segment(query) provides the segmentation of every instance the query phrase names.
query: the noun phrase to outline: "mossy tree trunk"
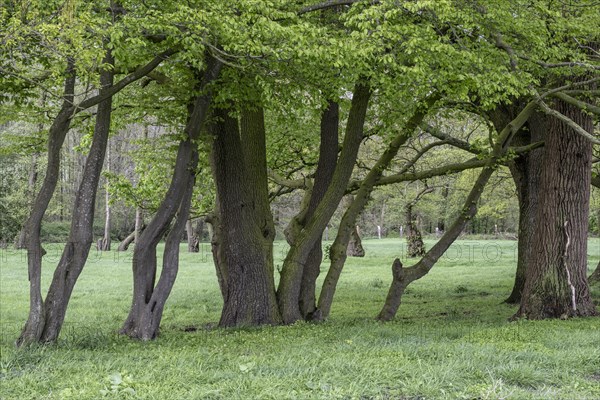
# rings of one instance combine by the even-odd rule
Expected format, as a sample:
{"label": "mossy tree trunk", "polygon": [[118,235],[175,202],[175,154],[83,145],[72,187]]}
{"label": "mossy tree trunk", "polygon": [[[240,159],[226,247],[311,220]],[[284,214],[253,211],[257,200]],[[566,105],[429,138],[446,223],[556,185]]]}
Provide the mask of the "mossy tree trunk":
{"label": "mossy tree trunk", "polygon": [[304,317],[300,308],[300,298],[305,266],[313,248],[322,236],[324,230],[344,195],[354,167],[363,135],[366,113],[371,95],[371,91],[368,85],[361,83],[357,83],[354,89],[351,107],[349,113],[342,150],[328,188],[315,209],[311,217],[297,234],[294,245],[290,249],[284,261],[277,296],[279,307],[284,323],[292,323]]}
{"label": "mossy tree trunk", "polygon": [[338,232],[330,250],[330,265],[319,296],[318,307],[313,316],[313,320],[325,320],[329,315],[337,285],[347,257],[347,251],[349,243],[356,228],[356,220],[366,205],[375,186],[398,152],[401,146],[405,143],[429,112],[429,107],[434,104],[437,97],[433,96],[427,101],[427,105],[422,109],[416,110],[403,129],[395,136],[377,162],[361,183],[344,214],[338,228]]}
{"label": "mossy tree trunk", "polygon": [[[597,311],[591,298],[587,278],[587,240],[591,176],[592,144],[562,121],[549,117],[544,138],[545,143],[541,164],[539,204],[533,228],[534,232],[530,257],[520,307],[515,316],[531,319],[561,318],[596,315]],[[558,99],[554,109],[572,120],[589,133],[593,133],[593,119],[579,109]]]}

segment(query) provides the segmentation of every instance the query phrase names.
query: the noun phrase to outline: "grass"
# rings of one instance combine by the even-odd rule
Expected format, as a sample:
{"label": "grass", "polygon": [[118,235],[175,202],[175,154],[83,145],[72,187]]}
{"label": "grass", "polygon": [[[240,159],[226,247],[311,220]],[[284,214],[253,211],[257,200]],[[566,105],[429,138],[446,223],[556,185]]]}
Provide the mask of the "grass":
{"label": "grass", "polygon": [[[219,316],[221,302],[208,245],[204,245],[201,254],[182,253],[180,274],[164,314],[160,338],[149,343],[133,341],[115,334],[127,313],[130,300],[131,277],[130,266],[131,253],[93,253],[75,289],[59,344],[17,350],[13,344],[27,315],[28,296],[25,252],[3,249],[0,258],[0,399],[314,399],[600,399],[600,319],[592,318],[561,321],[533,321],[506,322],[516,308],[501,303],[511,289],[516,259],[516,241],[458,241],[428,276],[408,287],[396,320],[386,324],[373,321],[384,300],[391,277],[390,262],[404,251],[400,239],[365,240],[366,257],[349,259],[339,285],[330,320],[322,324],[299,323],[292,326],[251,329],[212,329]],[[61,249],[53,244],[44,260],[44,281],[47,286]],[[589,248],[591,269],[598,262],[600,239],[592,239]],[[284,253],[284,243],[277,243],[278,264]],[[596,287],[592,295],[600,300],[600,288]]]}

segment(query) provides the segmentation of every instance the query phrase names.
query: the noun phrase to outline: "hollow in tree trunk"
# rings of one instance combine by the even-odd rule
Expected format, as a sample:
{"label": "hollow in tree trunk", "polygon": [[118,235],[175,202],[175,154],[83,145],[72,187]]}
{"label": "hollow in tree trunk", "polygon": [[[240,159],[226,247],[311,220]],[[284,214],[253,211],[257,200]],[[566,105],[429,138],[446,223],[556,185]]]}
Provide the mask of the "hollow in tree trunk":
{"label": "hollow in tree trunk", "polygon": [[[532,241],[532,247],[520,307],[514,317],[531,319],[562,318],[597,315],[596,309],[591,298],[587,278],[587,240],[591,176],[592,144],[562,121],[551,116],[543,139],[545,143],[541,164],[539,206],[533,227],[535,234]],[[587,131],[593,133],[593,119],[574,106],[557,100],[554,109],[570,118]]]}

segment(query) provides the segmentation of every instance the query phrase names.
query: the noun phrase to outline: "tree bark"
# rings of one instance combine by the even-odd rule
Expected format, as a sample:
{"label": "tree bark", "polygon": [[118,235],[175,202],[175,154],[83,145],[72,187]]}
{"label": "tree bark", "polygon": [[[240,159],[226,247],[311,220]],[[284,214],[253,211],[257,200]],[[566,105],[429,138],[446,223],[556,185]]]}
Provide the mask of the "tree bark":
{"label": "tree bark", "polygon": [[[520,308],[513,318],[543,319],[598,315],[591,298],[587,278],[587,240],[591,176],[592,144],[562,121],[552,118],[548,123],[544,138],[545,143],[541,164],[539,204],[533,229],[535,233],[533,237]],[[558,99],[554,109],[573,120],[589,133],[593,132],[593,119],[577,108]]]}
{"label": "tree bark", "polygon": [[399,259],[395,260],[392,266],[393,278],[385,303],[377,318],[383,321],[391,320],[395,315],[400,305],[402,296],[407,286],[414,281],[425,276],[460,234],[466,225],[475,215],[477,211],[477,203],[483,192],[484,188],[495,169],[500,158],[505,154],[512,139],[526,122],[537,107],[535,103],[531,102],[501,131],[491,154],[470,192],[458,217],[439,240],[414,266],[404,269]]}
{"label": "tree bark", "polygon": [[[306,192],[300,212],[292,219],[285,232],[288,243],[291,247],[296,245],[299,233],[314,214],[316,208],[326,192],[330,184],[336,167],[339,143],[339,104],[331,100],[321,115],[320,128],[320,134],[319,157],[315,174],[314,182]],[[303,269],[299,298],[299,307],[303,318],[307,319],[316,310],[316,281],[320,273],[320,268],[322,260],[322,232],[310,251]]]}
{"label": "tree bark", "polygon": [[[101,241],[101,246],[97,249],[100,251],[110,251],[111,245],[111,209],[110,202],[109,185],[109,181],[106,177],[105,194],[105,216],[104,235]],[[108,142],[106,153],[107,169],[110,173],[111,158],[110,151],[110,141]]]}
{"label": "tree bark", "polygon": [[60,151],[70,126],[72,115],[72,105],[74,98],[74,91],[76,78],[75,73],[75,67],[72,61],[69,61],[66,72],[63,96],[63,103],[59,112],[49,130],[48,147],[48,160],[44,180],[34,202],[31,214],[25,225],[28,254],[28,269],[30,293],[30,307],[28,319],[17,342],[17,346],[30,344],[40,340],[45,324],[45,317],[43,299],[41,292],[41,269],[42,257],[46,252],[42,249],[40,236],[42,219],[55,190],[58,181],[60,168]]}
{"label": "tree bark", "polygon": [[194,253],[199,252],[199,239],[194,230],[192,221],[191,219],[186,222],[186,234],[187,238],[188,252],[190,252]]}
{"label": "tree bark", "polygon": [[[302,319],[302,313],[299,306],[304,268],[311,251],[314,247],[345,193],[346,188],[350,179],[363,135],[366,113],[371,95],[370,87],[361,83],[357,83],[354,90],[351,107],[348,118],[342,151],[329,187],[313,213],[312,217],[298,234],[295,245],[291,247],[284,261],[277,295],[277,299],[284,323],[289,324]],[[346,247],[344,246],[344,255]]]}
{"label": "tree bark", "polygon": [[[195,171],[198,161],[197,142],[211,103],[212,95],[207,86],[218,78],[222,63],[207,55],[207,65],[199,86],[200,93],[189,110],[190,114],[185,129],[185,139],[180,142],[173,174],[170,185],[156,213],[144,231],[140,234],[134,250],[132,266],[133,272],[133,298],[129,314],[120,332],[133,338],[144,340],[154,339],[157,335],[163,308],[174,282],[178,267],[179,242],[189,213],[189,201],[195,178]],[[159,242],[167,231],[178,210],[179,215],[168,237],[163,258],[163,271],[155,288],[157,265],[156,249]]]}
{"label": "tree bark", "polygon": [[[37,182],[38,176],[38,163],[39,153],[35,152],[37,153],[32,154],[31,163],[31,169],[29,174],[27,194],[30,200],[28,200],[30,213],[33,208],[35,201],[35,187]],[[27,230],[25,225],[24,225],[18,235],[15,244],[15,249],[22,249],[27,248]],[[40,131],[43,130],[43,126],[41,123],[38,127]]]}
{"label": "tree bark", "polygon": [[272,257],[272,246],[274,231],[268,208],[268,198],[266,168],[266,151],[264,133],[264,117],[261,107],[257,110],[243,109],[242,114],[242,133],[241,138],[237,119],[231,116],[227,110],[219,109],[215,111],[217,120],[213,126],[213,141],[212,160],[213,172],[217,190],[217,204],[218,222],[213,225],[218,236],[218,247],[215,254],[219,263],[217,271],[222,287],[224,302],[219,325],[224,327],[237,326],[251,326],[280,323],[281,319],[276,304]]}
{"label": "tree bark", "polygon": [[[518,241],[517,267],[512,291],[505,302],[509,304],[516,304],[520,303],[525,281],[525,272],[529,262],[532,239],[534,235],[533,227],[538,206],[538,194],[540,190],[540,167],[542,150],[538,148],[530,151],[518,154],[515,158],[508,162],[508,166],[515,184],[519,206]],[[512,142],[516,145],[525,146],[542,141],[546,118],[539,112],[532,115],[524,128],[519,131]],[[499,132],[518,112],[518,104],[516,100],[511,106],[498,106],[490,116],[491,121]]]}
{"label": "tree bark", "polygon": [[[35,329],[40,335],[35,339],[42,342],[53,342],[58,338],[66,313],[71,294],[75,284],[86,262],[93,239],[93,221],[97,189],[105,156],[110,128],[112,108],[112,97],[108,97],[98,105],[93,141],[84,166],[83,175],[75,200],[73,208],[71,227],[68,240],[56,269],[45,300],[43,304],[43,322]],[[113,83],[114,73],[110,70],[100,72],[100,93],[110,89]],[[102,63],[112,65],[114,60],[109,50]],[[24,342],[32,339],[26,339],[22,336]]]}
{"label": "tree bark", "polygon": [[589,276],[588,281],[590,285],[594,285],[600,282],[600,262],[599,262],[594,272]]}
{"label": "tree bark", "polygon": [[[120,252],[127,251],[130,245],[135,242],[135,239],[138,233],[137,229],[134,229],[126,238],[122,240],[117,249]],[[146,227],[144,226],[140,227],[140,231],[144,229]]]}
{"label": "tree bark", "polygon": [[351,231],[350,238],[346,252],[347,256],[354,257],[365,257],[365,251],[362,245],[361,237],[360,236],[357,225],[355,225],[354,229]]}
{"label": "tree bark", "polygon": [[[398,152],[401,146],[405,143],[422,121],[437,98],[433,95],[428,101],[424,109],[417,110],[409,120],[404,128],[397,134],[361,183],[352,201],[346,210],[340,222],[335,240],[330,249],[330,266],[324,281],[319,298],[318,307],[312,319],[316,321],[326,319],[329,315],[338,281],[347,257],[348,245],[353,232],[356,228],[356,220],[366,205],[375,186]],[[407,172],[403,169],[402,173]]]}

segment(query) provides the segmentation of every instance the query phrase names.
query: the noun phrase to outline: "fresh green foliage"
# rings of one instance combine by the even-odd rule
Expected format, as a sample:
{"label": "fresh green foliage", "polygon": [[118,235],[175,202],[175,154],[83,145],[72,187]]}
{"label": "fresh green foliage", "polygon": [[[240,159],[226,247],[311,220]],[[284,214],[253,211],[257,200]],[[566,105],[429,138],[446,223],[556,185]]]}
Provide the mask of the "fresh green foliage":
{"label": "fresh green foliage", "polygon": [[[136,342],[115,334],[129,309],[131,253],[92,253],[74,293],[59,344],[17,350],[13,344],[26,314],[27,295],[25,251],[3,250],[0,254],[0,399],[65,399],[270,398],[274,399],[317,398],[497,399],[502,398],[535,399],[562,398],[594,399],[600,397],[600,333],[597,319],[507,322],[515,308],[501,303],[510,291],[516,262],[516,241],[457,241],[430,274],[409,287],[396,321],[384,324],[373,321],[387,293],[392,258],[403,254],[404,242],[398,239],[365,240],[366,258],[349,260],[340,283],[330,320],[322,324],[299,323],[292,326],[251,329],[214,329],[219,316],[221,301],[208,244],[201,244],[201,254],[182,253],[181,271],[164,313],[162,334],[156,342]],[[589,240],[590,272],[600,257],[600,241]],[[51,267],[63,247],[50,244],[44,264]],[[277,263],[284,257],[285,245],[276,242]],[[48,284],[52,270],[45,267],[44,284]],[[600,288],[594,287],[594,297],[600,298]]]}

